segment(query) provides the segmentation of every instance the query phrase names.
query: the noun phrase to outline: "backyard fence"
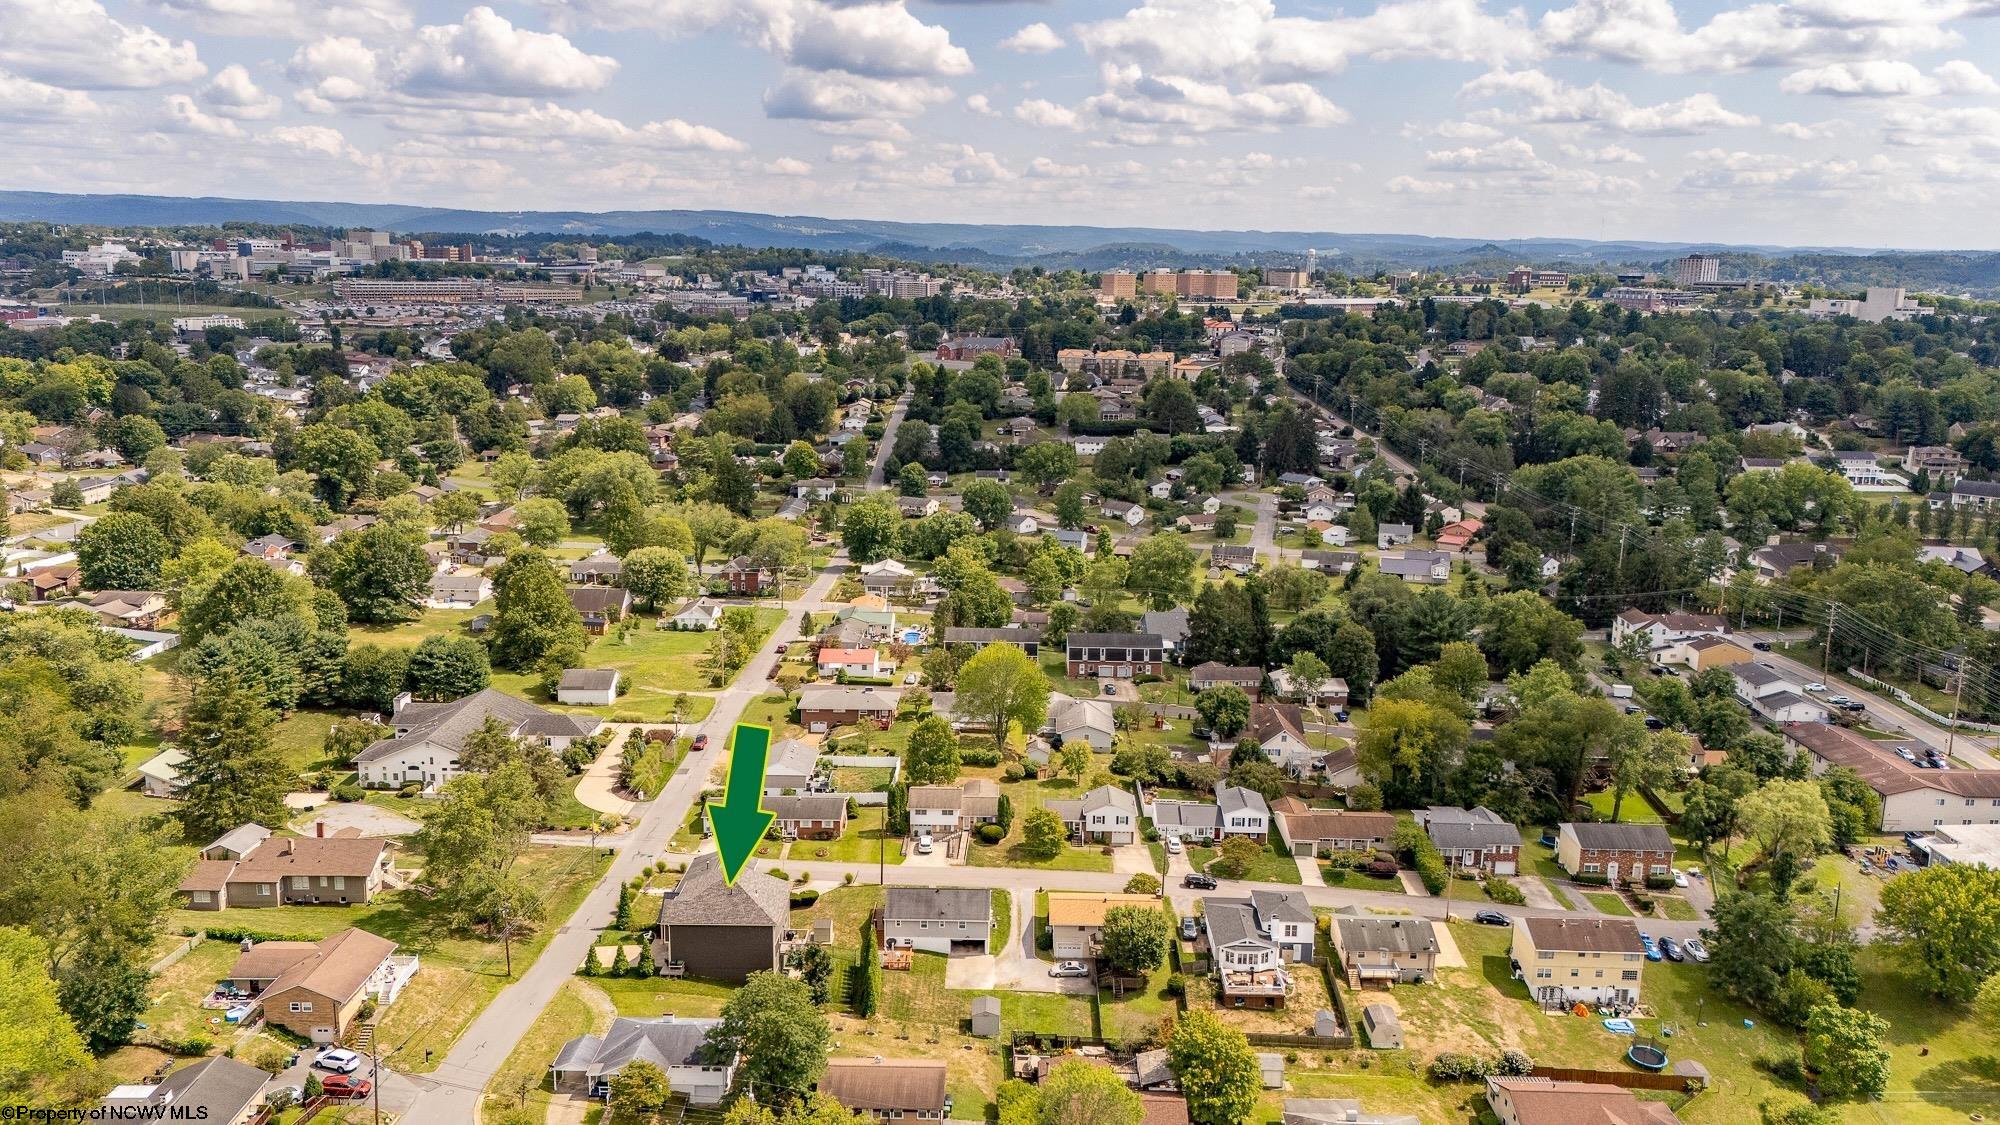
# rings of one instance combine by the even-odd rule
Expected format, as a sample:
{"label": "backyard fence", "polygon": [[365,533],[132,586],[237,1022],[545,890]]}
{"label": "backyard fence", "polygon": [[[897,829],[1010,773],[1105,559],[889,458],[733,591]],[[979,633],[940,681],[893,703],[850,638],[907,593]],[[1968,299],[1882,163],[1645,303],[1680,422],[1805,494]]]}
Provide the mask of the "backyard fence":
{"label": "backyard fence", "polygon": [[1628,1089],[1639,1089],[1665,1091],[1683,1091],[1692,1082],[1699,1082],[1690,1076],[1664,1073],[1647,1073],[1625,1070],[1602,1070],[1579,1068],[1537,1066],[1532,1069],[1532,1076],[1554,1080],[1609,1084]]}
{"label": "backyard fence", "polygon": [[205,940],[205,934],[197,932],[190,935],[172,949],[157,960],[150,967],[150,971],[157,976],[176,963]]}

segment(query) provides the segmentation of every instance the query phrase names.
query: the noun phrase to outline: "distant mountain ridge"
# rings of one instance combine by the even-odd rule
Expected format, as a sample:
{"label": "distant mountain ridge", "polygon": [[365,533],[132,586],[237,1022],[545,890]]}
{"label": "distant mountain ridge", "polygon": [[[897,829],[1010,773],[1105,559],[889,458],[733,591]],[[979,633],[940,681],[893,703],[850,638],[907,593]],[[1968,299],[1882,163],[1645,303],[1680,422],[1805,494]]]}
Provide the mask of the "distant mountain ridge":
{"label": "distant mountain ridge", "polygon": [[900,222],[707,210],[487,211],[394,204],[0,191],[0,219],[119,226],[213,225],[231,221],[377,227],[399,231],[543,233],[613,237],[643,232],[687,234],[730,245],[862,251],[888,246],[915,248],[937,256],[956,251],[969,258],[1028,259],[1119,250],[1184,255],[1300,254],[1315,247],[1323,257],[1425,263],[1511,255],[1536,262],[1653,260],[1698,250],[1768,254],[1872,254],[1879,249],[1551,238],[1495,239],[1342,232],[1223,230],[1065,225]]}

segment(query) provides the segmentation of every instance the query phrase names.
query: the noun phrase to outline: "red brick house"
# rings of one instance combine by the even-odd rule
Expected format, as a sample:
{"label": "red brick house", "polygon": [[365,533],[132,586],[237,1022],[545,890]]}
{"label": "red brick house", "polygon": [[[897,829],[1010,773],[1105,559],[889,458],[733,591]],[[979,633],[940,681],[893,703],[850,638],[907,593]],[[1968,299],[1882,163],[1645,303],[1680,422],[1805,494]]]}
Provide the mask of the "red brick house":
{"label": "red brick house", "polygon": [[1068,675],[1075,678],[1106,678],[1129,679],[1142,675],[1163,676],[1165,661],[1165,646],[1161,637],[1155,634],[1071,633],[1067,641]]}
{"label": "red brick house", "polygon": [[824,733],[837,727],[867,721],[886,723],[893,720],[900,703],[901,693],[892,690],[831,685],[807,685],[801,689],[799,699],[800,723],[813,733]]}
{"label": "red brick house", "polygon": [[1664,827],[1660,825],[1590,823],[1563,823],[1558,829],[1557,858],[1560,866],[1572,876],[1602,876],[1614,884],[1641,882],[1650,877],[1671,876],[1674,846]]}
{"label": "red brick house", "polygon": [[764,798],[764,807],[776,814],[774,826],[782,839],[835,840],[844,832],[847,822],[847,797],[833,794],[770,795]]}
{"label": "red brick house", "polygon": [[767,587],[775,585],[777,575],[769,568],[761,566],[746,556],[738,556],[728,562],[718,574],[732,593],[743,596],[759,596]]}

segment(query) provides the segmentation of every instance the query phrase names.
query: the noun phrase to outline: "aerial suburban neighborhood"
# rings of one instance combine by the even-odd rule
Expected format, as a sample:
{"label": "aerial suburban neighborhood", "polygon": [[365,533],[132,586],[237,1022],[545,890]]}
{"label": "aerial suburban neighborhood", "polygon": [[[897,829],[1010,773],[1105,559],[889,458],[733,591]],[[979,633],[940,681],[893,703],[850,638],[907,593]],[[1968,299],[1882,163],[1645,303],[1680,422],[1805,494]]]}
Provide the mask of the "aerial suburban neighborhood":
{"label": "aerial suburban neighborhood", "polygon": [[69,0],[0,25],[0,495],[0,1107],[10,1119],[533,1125],[1938,1125],[2000,1116],[2000,262],[1990,197],[2000,134],[1992,5],[1584,3],[1506,10],[1474,0],[987,5],[825,0],[477,7]]}

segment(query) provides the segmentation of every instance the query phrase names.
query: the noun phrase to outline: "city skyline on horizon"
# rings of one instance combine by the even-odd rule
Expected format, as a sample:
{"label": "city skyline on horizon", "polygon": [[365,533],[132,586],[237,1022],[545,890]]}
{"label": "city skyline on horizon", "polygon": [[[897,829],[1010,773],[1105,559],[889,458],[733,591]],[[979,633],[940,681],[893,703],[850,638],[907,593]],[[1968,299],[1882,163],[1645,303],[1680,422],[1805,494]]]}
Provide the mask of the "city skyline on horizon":
{"label": "city skyline on horizon", "polygon": [[1981,60],[2000,57],[2000,9],[1988,0],[1925,0],[1884,12],[1846,0],[1719,4],[1664,0],[1561,0],[1510,9],[1473,0],[1389,0],[1348,11],[1265,0],[1089,0],[1043,3],[780,0],[467,4],[424,0],[66,0],[51,8],[0,0],[16,17],[0,35],[0,118],[11,122],[18,157],[3,187],[19,190],[338,201],[492,210],[728,210],[785,216],[936,222],[1901,248],[1994,249],[1985,200],[2000,176],[2000,85]]}

